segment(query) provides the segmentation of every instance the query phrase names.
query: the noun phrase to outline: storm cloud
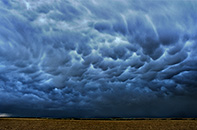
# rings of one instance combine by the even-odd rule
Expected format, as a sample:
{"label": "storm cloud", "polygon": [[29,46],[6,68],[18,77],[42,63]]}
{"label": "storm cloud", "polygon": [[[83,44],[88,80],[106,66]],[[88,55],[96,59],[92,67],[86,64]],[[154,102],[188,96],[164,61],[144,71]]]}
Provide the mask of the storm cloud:
{"label": "storm cloud", "polygon": [[40,0],[14,0],[0,0],[0,9],[0,113],[5,113],[1,116],[10,115],[14,116],[67,117],[197,117],[197,110],[197,23],[197,2],[192,0],[186,1],[161,1],[111,0],[50,0],[46,1]]}

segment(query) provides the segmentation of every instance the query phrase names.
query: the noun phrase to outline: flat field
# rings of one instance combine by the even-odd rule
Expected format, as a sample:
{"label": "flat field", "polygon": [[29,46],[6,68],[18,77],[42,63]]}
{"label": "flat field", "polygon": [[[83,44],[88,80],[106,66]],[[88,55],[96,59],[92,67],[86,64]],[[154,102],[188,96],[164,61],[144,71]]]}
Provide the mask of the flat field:
{"label": "flat field", "polygon": [[197,130],[197,120],[187,119],[177,120],[163,119],[133,120],[135,119],[129,120],[80,120],[60,119],[49,119],[29,118],[0,118],[0,130]]}

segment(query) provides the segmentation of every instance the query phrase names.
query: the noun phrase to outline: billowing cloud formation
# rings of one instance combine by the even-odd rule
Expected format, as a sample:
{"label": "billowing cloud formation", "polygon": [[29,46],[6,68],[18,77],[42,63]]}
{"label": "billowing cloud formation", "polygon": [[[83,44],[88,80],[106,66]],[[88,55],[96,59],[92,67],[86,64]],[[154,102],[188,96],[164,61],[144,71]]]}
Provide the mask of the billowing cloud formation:
{"label": "billowing cloud formation", "polygon": [[197,1],[154,1],[116,0],[112,1],[101,0],[97,1],[93,0],[50,0],[46,1],[22,0],[24,1],[0,0],[0,94],[0,112],[18,116],[41,116],[64,117],[166,117],[173,116],[188,117],[197,116],[197,105],[196,101],[197,97],[197,35]]}

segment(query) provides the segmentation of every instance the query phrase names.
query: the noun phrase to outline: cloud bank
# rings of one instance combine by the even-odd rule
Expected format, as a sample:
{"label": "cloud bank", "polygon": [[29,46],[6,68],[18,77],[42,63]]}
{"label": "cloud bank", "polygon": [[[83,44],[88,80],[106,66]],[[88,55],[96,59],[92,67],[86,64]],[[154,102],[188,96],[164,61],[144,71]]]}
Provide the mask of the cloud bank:
{"label": "cloud bank", "polygon": [[38,116],[61,117],[173,117],[197,117],[197,102],[197,43],[197,1],[157,1],[113,0],[115,1],[103,0],[98,1],[92,0],[56,0],[41,1],[25,0],[21,1],[5,0],[0,0],[0,94],[0,112],[18,116]]}

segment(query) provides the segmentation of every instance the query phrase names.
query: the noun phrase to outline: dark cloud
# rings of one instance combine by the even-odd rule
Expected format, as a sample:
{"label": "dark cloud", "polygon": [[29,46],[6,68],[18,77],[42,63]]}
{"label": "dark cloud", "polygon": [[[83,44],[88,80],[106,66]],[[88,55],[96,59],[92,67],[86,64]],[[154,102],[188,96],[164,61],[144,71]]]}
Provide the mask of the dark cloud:
{"label": "dark cloud", "polygon": [[197,2],[193,1],[145,1],[147,2],[128,0],[123,1],[117,0],[112,2],[108,1],[95,1],[91,0],[85,1],[79,1],[63,0],[56,1],[52,0],[46,1],[22,1],[0,0],[0,6],[0,96],[0,116],[29,116],[60,117],[197,117],[196,111],[197,107],[196,99],[197,89],[197,56],[196,52],[197,28],[196,24],[197,16]]}

